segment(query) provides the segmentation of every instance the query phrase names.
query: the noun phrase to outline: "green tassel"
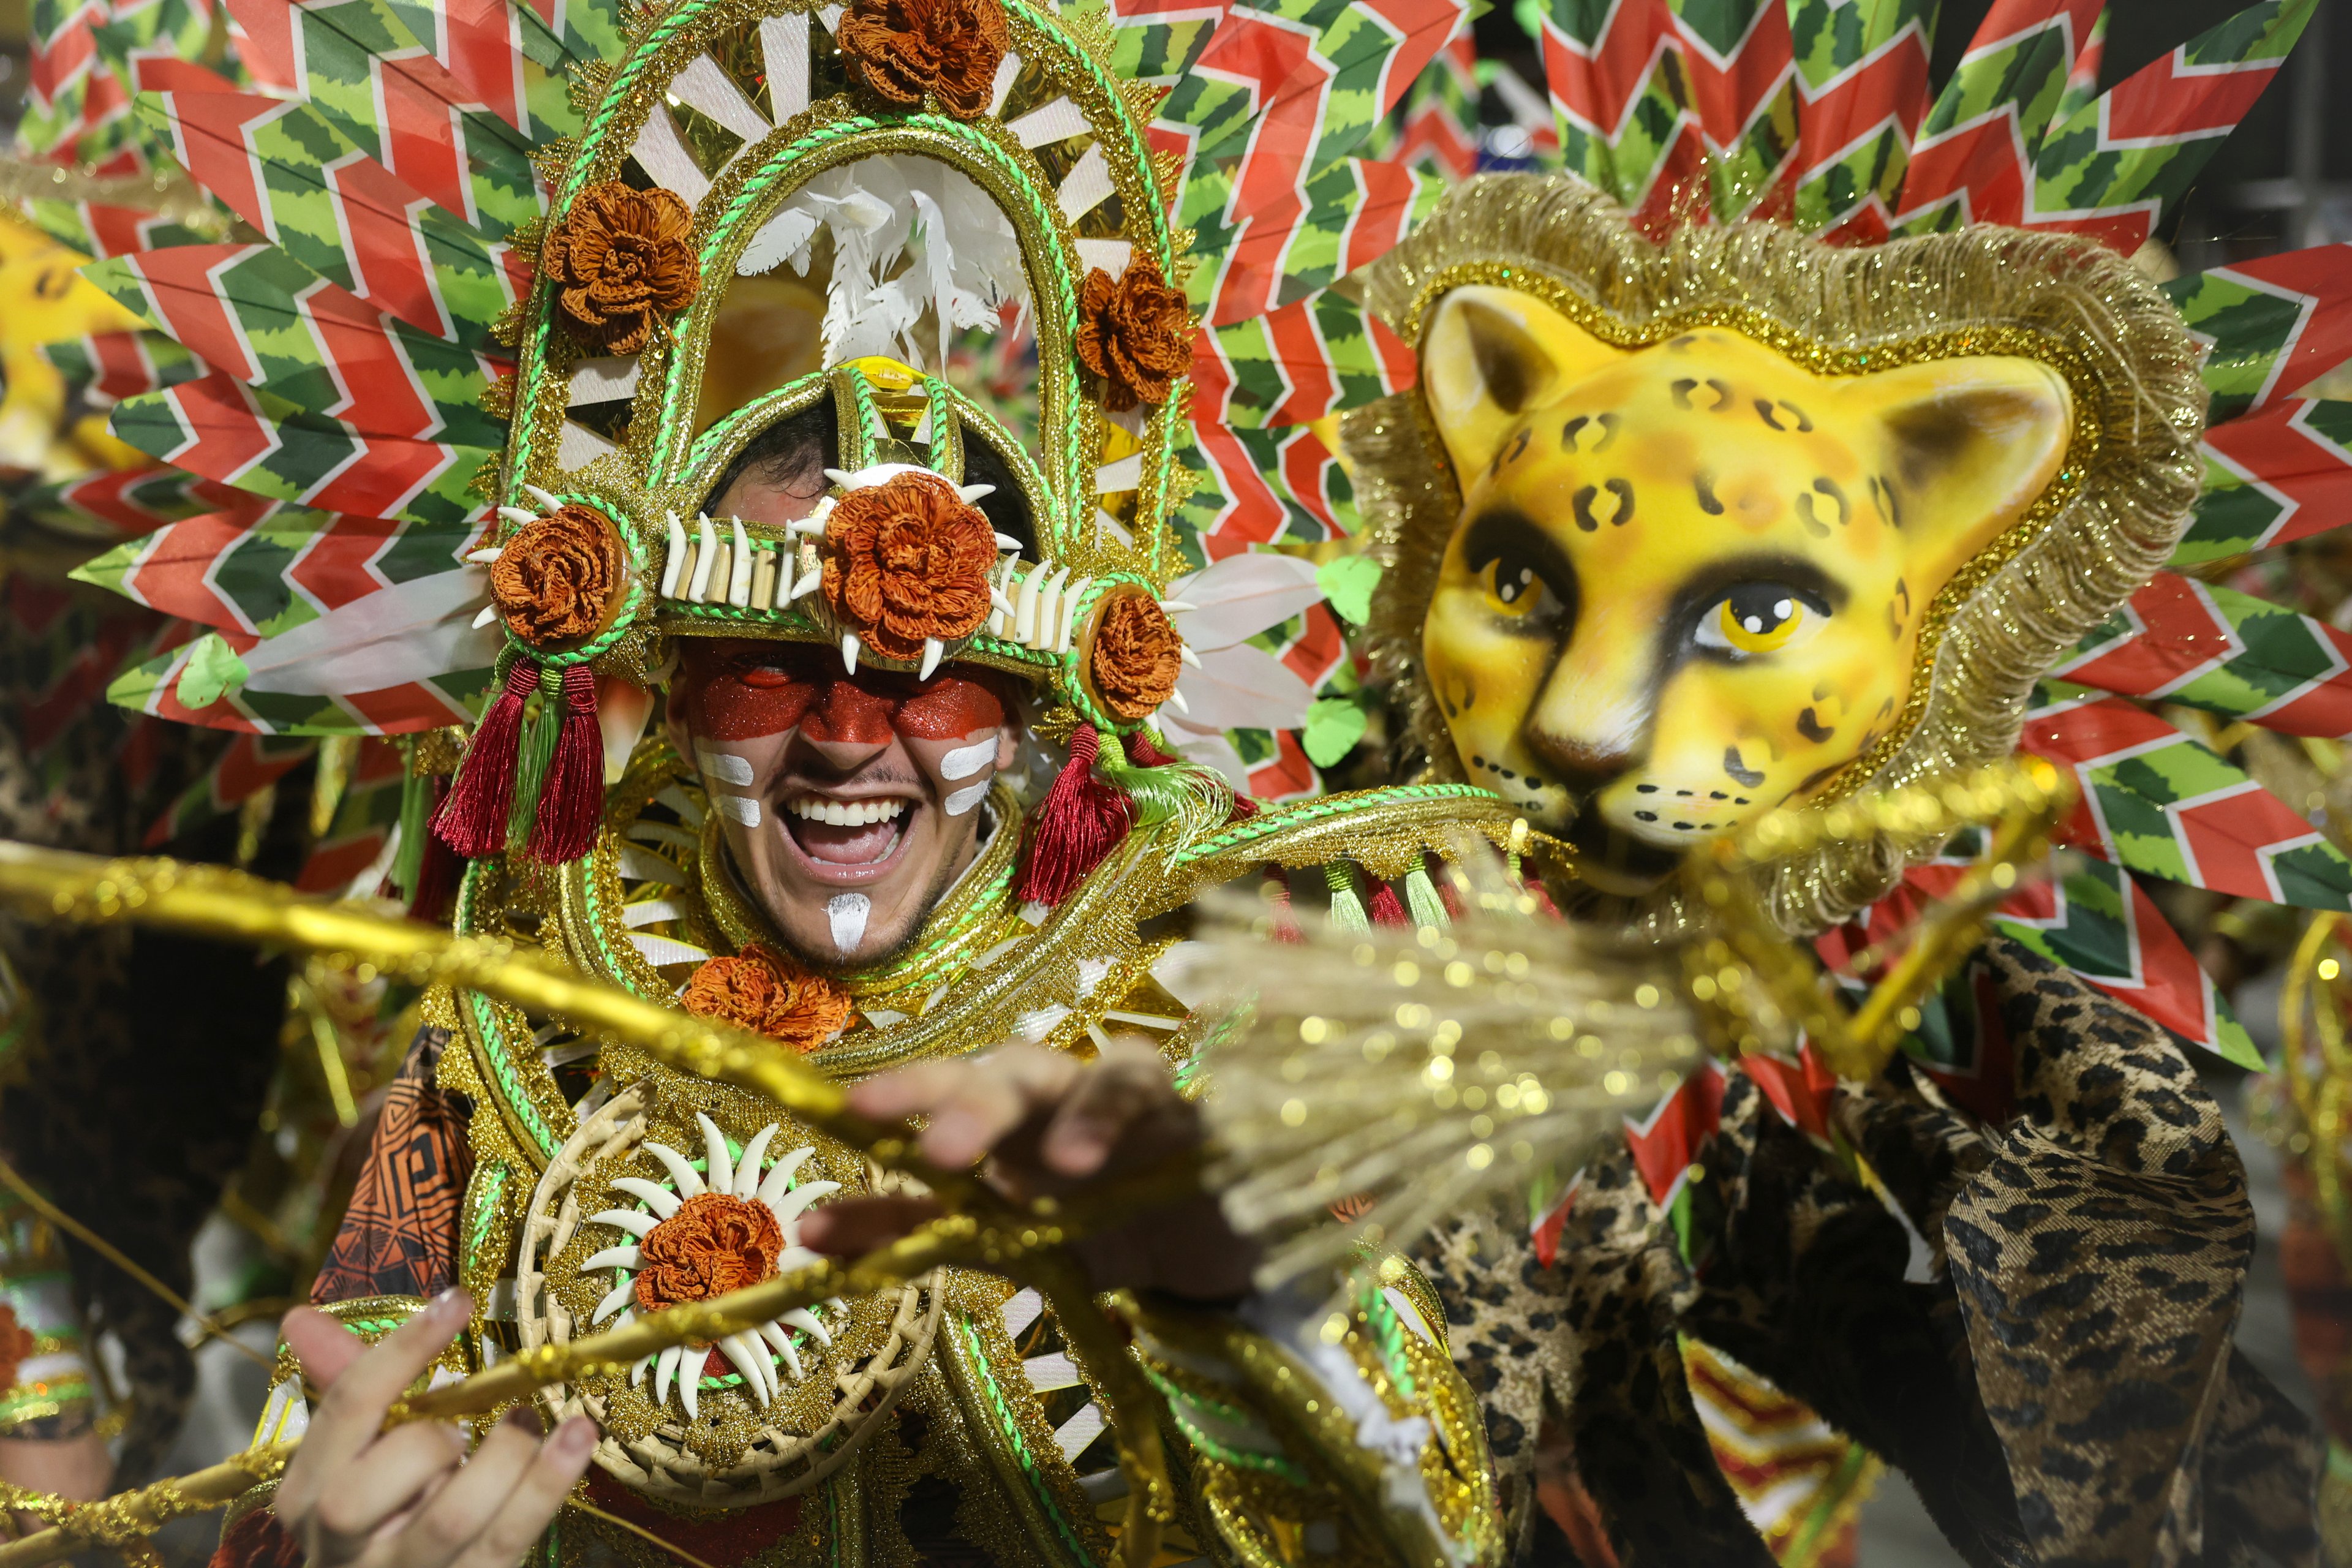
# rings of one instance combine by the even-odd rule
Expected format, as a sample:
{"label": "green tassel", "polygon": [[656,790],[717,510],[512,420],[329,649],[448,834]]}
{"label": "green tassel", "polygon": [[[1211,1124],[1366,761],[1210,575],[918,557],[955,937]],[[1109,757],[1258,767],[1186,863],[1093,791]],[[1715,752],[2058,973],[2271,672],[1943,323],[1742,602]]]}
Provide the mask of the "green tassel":
{"label": "green tassel", "polygon": [[[415,898],[431,826],[435,779],[418,775],[411,765],[404,773],[399,822],[400,845],[389,878],[404,900]],[[404,755],[413,762],[414,742],[403,748]]]}
{"label": "green tassel", "polygon": [[1174,818],[1188,800],[1224,786],[1222,777],[1196,764],[1181,763],[1160,767],[1139,767],[1127,761],[1116,742],[1101,746],[1096,770],[1104,781],[1128,796],[1134,807],[1137,826],[1150,826]]}
{"label": "green tassel", "polygon": [[507,843],[510,851],[519,853],[530,840],[536,817],[539,798],[558,742],[565,709],[561,694],[562,670],[551,665],[542,668],[537,711],[528,719],[517,765],[516,785],[509,819]]}
{"label": "green tassel", "polygon": [[1416,865],[1405,876],[1404,886],[1408,908],[1416,925],[1422,928],[1444,931],[1450,928],[1450,918],[1424,865]]}
{"label": "green tassel", "polygon": [[1355,888],[1353,867],[1346,861],[1326,863],[1324,873],[1330,894],[1329,918],[1336,928],[1350,932],[1370,933],[1370,922]]}

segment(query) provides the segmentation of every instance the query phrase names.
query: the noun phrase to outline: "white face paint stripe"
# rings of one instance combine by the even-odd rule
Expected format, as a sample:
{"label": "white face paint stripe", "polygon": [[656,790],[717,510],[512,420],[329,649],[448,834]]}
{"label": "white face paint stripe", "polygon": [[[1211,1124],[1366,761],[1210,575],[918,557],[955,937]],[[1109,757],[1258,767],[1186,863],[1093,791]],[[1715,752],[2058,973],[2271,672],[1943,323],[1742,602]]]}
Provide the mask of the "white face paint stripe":
{"label": "white face paint stripe", "polygon": [[713,795],[714,804],[727,816],[747,827],[757,826],[762,818],[759,802],[751,798],[730,795]]}
{"label": "white face paint stripe", "polygon": [[943,806],[946,815],[951,817],[963,815],[977,805],[987,795],[992,782],[992,773],[991,777],[953,792],[946,797]]}
{"label": "white face paint stripe", "polygon": [[972,744],[953,749],[945,754],[940,764],[941,776],[950,781],[961,780],[992,765],[999,745],[998,737],[992,736]]}
{"label": "white face paint stripe", "polygon": [[694,750],[699,770],[708,777],[727,784],[740,786],[751,784],[753,774],[751,763],[742,757],[697,745]]}
{"label": "white face paint stripe", "polygon": [[863,940],[870,906],[870,898],[861,893],[843,893],[831,898],[825,906],[836,951],[845,955],[851,953]]}

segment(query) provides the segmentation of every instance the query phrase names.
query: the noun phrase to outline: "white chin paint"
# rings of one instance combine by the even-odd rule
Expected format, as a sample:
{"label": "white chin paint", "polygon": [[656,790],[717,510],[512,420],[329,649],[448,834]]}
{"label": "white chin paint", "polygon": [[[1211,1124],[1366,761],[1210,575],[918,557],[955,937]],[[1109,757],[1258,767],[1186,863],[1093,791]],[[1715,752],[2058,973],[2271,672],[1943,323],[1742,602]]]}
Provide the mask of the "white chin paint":
{"label": "white chin paint", "polygon": [[960,816],[975,807],[988,794],[993,776],[992,772],[991,776],[951,793],[944,800],[943,808],[946,815],[950,817]]}
{"label": "white chin paint", "polygon": [[940,765],[940,775],[950,782],[969,777],[992,764],[997,752],[999,742],[997,737],[992,736],[983,741],[951,750],[943,756]]}
{"label": "white chin paint", "polygon": [[861,893],[842,893],[830,898],[826,905],[832,937],[837,951],[845,956],[853,952],[863,940],[870,908],[870,898]]}
{"label": "white chin paint", "polygon": [[747,827],[758,826],[761,819],[761,806],[756,800],[745,797],[730,795],[713,795],[713,802],[723,814]]}
{"label": "white chin paint", "polygon": [[751,784],[753,775],[751,763],[746,758],[697,745],[694,750],[699,770],[707,778],[732,785],[746,786]]}

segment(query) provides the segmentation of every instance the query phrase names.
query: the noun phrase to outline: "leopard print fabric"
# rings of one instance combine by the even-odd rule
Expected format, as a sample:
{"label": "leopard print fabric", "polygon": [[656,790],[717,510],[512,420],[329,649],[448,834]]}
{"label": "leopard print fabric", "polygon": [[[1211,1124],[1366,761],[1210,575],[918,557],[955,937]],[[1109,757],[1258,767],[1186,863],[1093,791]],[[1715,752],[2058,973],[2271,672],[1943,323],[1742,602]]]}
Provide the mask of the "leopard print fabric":
{"label": "leopard print fabric", "polygon": [[1885,1196],[1780,1118],[1744,1075],[1728,1075],[1720,1131],[1702,1149],[1694,1230],[1706,1237],[1693,1268],[1621,1145],[1589,1166],[1552,1268],[1540,1265],[1520,1226],[1480,1215],[1431,1239],[1422,1259],[1445,1304],[1457,1360],[1480,1396],[1517,1541],[1531,1541],[1537,1436],[1549,1419],[1567,1442],[1623,1566],[1770,1563],[1709,1451],[1675,1344],[1689,1334],[1750,1368],[1907,1473],[1940,1529],[1971,1568],[2248,1568],[2259,1561],[2310,1568],[2318,1561],[2311,1511],[2321,1447],[2308,1424],[2231,1344],[2252,1232],[2242,1172],[2214,1103],[2168,1036],[2016,943],[1996,938],[1976,956],[1996,990],[2015,1066],[2016,1111],[2002,1126],[1976,1124],[1906,1067],[1835,1097],[1834,1122],[1879,1177]]}

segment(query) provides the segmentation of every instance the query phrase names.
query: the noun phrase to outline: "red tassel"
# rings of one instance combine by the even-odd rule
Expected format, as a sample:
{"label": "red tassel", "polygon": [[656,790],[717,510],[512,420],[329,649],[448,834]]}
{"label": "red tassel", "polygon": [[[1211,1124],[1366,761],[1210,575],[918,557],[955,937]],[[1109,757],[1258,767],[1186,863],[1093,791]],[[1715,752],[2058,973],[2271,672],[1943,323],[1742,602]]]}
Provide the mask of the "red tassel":
{"label": "red tassel", "polygon": [[[448,923],[451,904],[463,874],[465,863],[436,834],[428,831],[419,859],[416,879],[408,907],[409,917],[436,926]],[[437,777],[434,782],[436,813],[450,794],[450,781]]]}
{"label": "red tassel", "polygon": [[1145,731],[1139,729],[1126,736],[1126,749],[1129,759],[1134,765],[1141,767],[1159,767],[1175,763],[1178,759],[1160,750]]}
{"label": "red tassel", "polygon": [[1026,863],[1015,890],[1017,900],[1054,905],[1067,898],[1092,870],[1118,846],[1131,827],[1131,806],[1126,796],[1093,774],[1100,741],[1093,724],[1080,723],[1073,733],[1068,762],[1056,778],[1040,809]]}
{"label": "red tassel", "polygon": [[582,858],[593,848],[601,822],[604,801],[603,751],[593,674],[585,664],[574,664],[565,670],[561,691],[565,709],[555,751],[541,788],[530,847],[531,856],[545,865],[561,865]]}
{"label": "red tassel", "polygon": [[462,762],[455,784],[434,823],[436,836],[463,858],[478,858],[503,852],[507,822],[512,804],[526,700],[537,689],[541,673],[534,660],[519,657],[510,664],[504,690],[487,711]]}
{"label": "red tassel", "polygon": [[1373,893],[1368,906],[1369,918],[1376,925],[1402,927],[1411,923],[1407,911],[1391,884],[1383,880],[1375,880]]}
{"label": "red tassel", "polygon": [[1295,917],[1287,871],[1279,866],[1268,866],[1266,874],[1274,885],[1273,906],[1273,934],[1277,942],[1291,944],[1304,944],[1305,937]]}

